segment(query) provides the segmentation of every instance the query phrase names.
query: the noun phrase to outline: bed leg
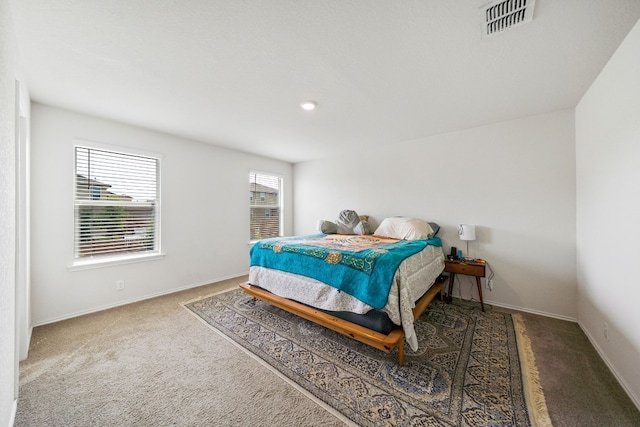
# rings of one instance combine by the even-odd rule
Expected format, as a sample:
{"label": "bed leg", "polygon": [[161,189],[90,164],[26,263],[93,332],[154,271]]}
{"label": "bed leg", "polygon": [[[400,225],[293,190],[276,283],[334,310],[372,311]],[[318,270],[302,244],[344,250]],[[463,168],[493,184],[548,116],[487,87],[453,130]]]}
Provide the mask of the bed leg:
{"label": "bed leg", "polygon": [[398,344],[398,365],[400,366],[404,366],[404,338],[402,338]]}

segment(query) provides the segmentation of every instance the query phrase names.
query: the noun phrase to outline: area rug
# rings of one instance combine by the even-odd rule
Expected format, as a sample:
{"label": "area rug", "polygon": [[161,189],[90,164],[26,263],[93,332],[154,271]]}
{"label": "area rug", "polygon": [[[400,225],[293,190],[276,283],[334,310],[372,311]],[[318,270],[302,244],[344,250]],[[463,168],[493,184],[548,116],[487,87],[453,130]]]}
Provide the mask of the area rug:
{"label": "area rug", "polygon": [[[397,352],[387,354],[253,298],[238,289],[183,304],[198,318],[268,366],[346,421],[363,426],[527,426],[547,424],[546,407],[536,376],[523,375],[523,365],[536,374],[535,365],[523,324],[516,315],[490,310],[485,313],[472,305],[450,304],[434,301],[415,324],[420,348],[415,352],[405,348],[405,366],[397,366]],[[521,360],[518,343],[527,355]],[[534,401],[528,407],[527,398]]]}

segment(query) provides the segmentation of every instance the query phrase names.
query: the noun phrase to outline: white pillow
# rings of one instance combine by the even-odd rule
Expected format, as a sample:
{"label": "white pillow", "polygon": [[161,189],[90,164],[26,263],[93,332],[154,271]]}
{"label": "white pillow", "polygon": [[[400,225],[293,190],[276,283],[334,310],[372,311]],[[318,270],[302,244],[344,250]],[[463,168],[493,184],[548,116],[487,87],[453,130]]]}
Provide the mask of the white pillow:
{"label": "white pillow", "polygon": [[380,236],[398,239],[411,240],[418,240],[427,239],[433,232],[432,227],[425,221],[416,218],[398,217],[393,217],[389,218],[385,218],[373,234]]}

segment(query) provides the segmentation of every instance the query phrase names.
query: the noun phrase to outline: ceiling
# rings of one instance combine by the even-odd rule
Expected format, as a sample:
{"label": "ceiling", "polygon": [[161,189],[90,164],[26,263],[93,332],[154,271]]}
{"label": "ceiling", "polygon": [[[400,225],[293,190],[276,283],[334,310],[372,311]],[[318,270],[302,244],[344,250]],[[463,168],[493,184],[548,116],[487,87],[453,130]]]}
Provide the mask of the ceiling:
{"label": "ceiling", "polygon": [[[533,21],[486,39],[481,38],[481,0],[108,0],[10,0],[23,70],[32,100],[208,143],[288,161],[293,163],[362,149],[370,151],[379,146],[575,106],[640,16],[640,0],[536,0]],[[318,109],[308,112],[301,110],[300,102],[310,99],[317,101]]]}

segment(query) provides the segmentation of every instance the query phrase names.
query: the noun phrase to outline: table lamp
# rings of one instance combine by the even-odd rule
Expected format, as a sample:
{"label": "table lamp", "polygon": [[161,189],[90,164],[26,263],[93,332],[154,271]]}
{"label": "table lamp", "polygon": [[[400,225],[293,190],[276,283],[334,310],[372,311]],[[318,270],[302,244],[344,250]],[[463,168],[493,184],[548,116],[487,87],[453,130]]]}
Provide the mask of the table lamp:
{"label": "table lamp", "polygon": [[466,258],[470,258],[469,255],[469,241],[472,241],[476,239],[475,225],[467,224],[460,224],[458,228],[459,239],[467,242],[467,247]]}

